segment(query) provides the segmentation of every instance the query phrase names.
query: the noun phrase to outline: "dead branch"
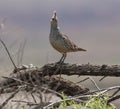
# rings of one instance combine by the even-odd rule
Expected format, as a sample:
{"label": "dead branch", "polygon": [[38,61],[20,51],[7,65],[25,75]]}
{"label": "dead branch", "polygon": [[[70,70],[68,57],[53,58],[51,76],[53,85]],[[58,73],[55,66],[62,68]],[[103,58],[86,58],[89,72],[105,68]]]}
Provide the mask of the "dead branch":
{"label": "dead branch", "polygon": [[[36,68],[36,69],[33,68],[24,70],[23,68],[17,68],[19,72],[20,71],[23,74],[21,75],[26,75],[27,73],[27,75],[31,73],[34,75],[36,74],[42,76],[46,76],[59,75],[61,74],[69,76],[75,75],[82,76],[107,76],[120,77],[120,65],[110,65],[112,66],[104,65],[100,65],[84,64],[80,65],[65,63],[63,65],[59,66],[59,64],[53,63],[51,64],[47,64],[40,68]],[[17,77],[20,75],[16,74]]]}
{"label": "dead branch", "polygon": [[[61,97],[61,94],[59,93],[65,92],[63,93],[69,96],[72,96],[85,93],[89,91],[89,89],[87,88],[83,88],[83,87],[72,82],[68,80],[62,79],[63,78],[59,79],[58,77],[54,77],[54,76],[50,78],[50,77],[47,76],[42,78],[39,77],[38,79],[38,75],[36,78],[36,82],[32,76],[30,77],[32,77],[32,81],[35,83],[33,84],[29,81],[29,75],[28,77],[25,77],[26,76],[28,75],[24,75],[24,77],[22,75],[22,77],[17,79],[18,78],[12,77],[3,77],[7,79],[8,80],[3,81],[1,85],[0,84],[1,88],[0,91],[1,93],[10,92],[12,87],[13,89],[14,87],[14,90],[18,88],[16,87],[21,85],[22,83],[22,85],[25,84],[30,87],[32,87],[29,90],[32,90],[32,88],[36,88],[35,87],[40,90],[44,90],[46,92],[50,92],[55,94],[60,97]],[[5,90],[9,88],[10,88],[10,90],[6,90],[8,91]],[[45,87],[43,86],[47,85],[47,87]],[[28,79],[24,79],[27,78],[28,78]],[[39,79],[39,83],[38,82]],[[27,90],[29,89],[25,89]]]}
{"label": "dead branch", "polygon": [[0,41],[3,46],[5,49],[13,65],[16,70],[17,68],[13,60],[7,47],[3,40],[0,38]]}
{"label": "dead branch", "polygon": [[59,65],[55,65],[55,63],[53,64],[48,64],[42,67],[41,70],[43,73],[43,75],[58,75],[61,73],[62,74],[70,76],[71,75],[86,76],[86,75],[89,76],[87,75],[92,76],[110,76],[119,77],[120,75],[120,65],[110,65],[112,66],[104,65],[100,65],[84,64],[80,65],[72,64],[67,63],[62,65],[62,71],[60,70],[58,71],[54,74],[53,71],[54,73],[57,69]]}
{"label": "dead branch", "polygon": [[[55,76],[60,74],[69,75],[76,75],[80,76],[84,75],[97,76],[119,76],[120,74],[120,66],[118,65],[106,66],[108,65],[93,65],[89,64],[79,65],[74,64],[72,65],[66,63],[60,66],[59,65],[59,64],[54,63],[52,64],[48,64],[40,68],[36,67],[27,67],[23,66],[19,68],[17,68],[17,72],[16,73],[12,73],[11,76],[3,78],[5,79],[0,82],[0,93],[3,93],[15,91],[21,87],[23,86],[24,88],[23,89],[27,91],[32,91],[32,93],[38,93],[40,90],[40,95],[41,93],[42,92],[47,93],[51,93],[57,96],[62,99],[62,91],[67,97],[70,96],[71,96],[71,98],[67,98],[69,102],[69,100],[73,100],[77,101],[79,98],[80,102],[82,102],[88,100],[89,97],[97,97],[99,93],[100,97],[104,97],[104,93],[108,92],[112,90],[118,90],[120,89],[120,86],[116,86],[108,88],[102,89],[100,89],[94,80],[90,77],[81,81],[84,81],[88,79],[91,80],[97,89],[96,91],[90,92],[88,88],[84,88],[79,85],[78,84],[65,79],[61,77],[59,77]],[[111,96],[109,100],[109,103],[117,99],[119,99],[119,96],[116,91],[114,91],[114,92],[116,96]],[[55,104],[53,103],[49,104],[44,107],[48,107]],[[42,105],[38,103],[38,107],[40,107]],[[33,94],[33,96],[34,102],[36,101]],[[41,98],[41,102],[42,104],[42,100]],[[36,103],[32,103],[35,104],[37,104]],[[61,102],[57,103],[58,104]]]}
{"label": "dead branch", "polygon": [[20,43],[20,46],[19,46],[17,59],[18,65],[16,66],[20,66],[22,63],[24,53],[26,42],[27,44],[27,40],[25,39],[24,38],[24,42]]}
{"label": "dead branch", "polygon": [[[70,81],[60,78],[54,77],[52,75],[57,75],[61,74],[68,75],[75,75],[82,76],[86,75],[95,76],[115,76],[119,77],[120,75],[120,66],[118,65],[113,65],[109,66],[105,65],[98,65],[84,64],[80,65],[72,64],[67,64],[67,63],[62,65],[62,69],[60,69],[60,66],[58,64],[54,63],[55,64],[48,64],[40,68],[25,68],[25,69],[22,67],[17,69],[18,72],[14,74],[13,73],[11,78],[10,76],[11,79],[8,79],[0,82],[0,86],[1,86],[4,88],[0,89],[1,93],[4,92],[3,89],[5,90],[5,87],[2,86],[10,87],[8,86],[13,86],[15,87],[20,84],[20,81],[16,81],[15,79],[18,79],[28,83],[36,84],[40,85],[47,84],[49,83],[48,87],[51,89],[56,89],[56,91],[59,89],[62,89],[62,92],[64,89],[73,90],[71,89],[75,90],[75,89],[79,91],[78,92],[82,89],[79,89],[77,84],[73,83]],[[70,94],[70,95],[73,94],[73,91],[69,92],[66,92]],[[54,87],[59,85],[57,84],[60,83],[59,88],[57,86],[57,89]],[[52,76],[51,79],[49,76]],[[96,86],[98,89],[97,85],[96,83]],[[59,67],[59,70],[58,68]]]}
{"label": "dead branch", "polygon": [[17,91],[13,92],[13,94],[11,94],[11,96],[4,101],[0,106],[0,109],[4,109],[3,108],[15,95],[19,92],[19,90],[15,90]]}
{"label": "dead branch", "polygon": [[120,95],[116,95],[116,96],[109,99],[108,102],[109,103],[116,100],[120,99]]}

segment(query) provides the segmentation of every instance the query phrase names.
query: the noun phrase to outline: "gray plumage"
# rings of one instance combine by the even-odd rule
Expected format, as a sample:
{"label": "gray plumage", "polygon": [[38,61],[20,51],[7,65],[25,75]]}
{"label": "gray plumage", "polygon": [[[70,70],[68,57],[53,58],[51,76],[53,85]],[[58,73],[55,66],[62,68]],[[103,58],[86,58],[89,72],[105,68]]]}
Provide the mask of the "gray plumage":
{"label": "gray plumage", "polygon": [[61,59],[60,60],[60,64],[62,61],[63,63],[65,59],[68,52],[73,52],[82,51],[86,51],[86,50],[79,47],[68,38],[68,36],[67,36],[62,33],[61,32],[58,27],[58,23],[56,13],[55,11],[53,14],[53,16],[51,20],[51,24],[50,35],[49,36],[50,42],[54,49],[55,49],[63,55]]}

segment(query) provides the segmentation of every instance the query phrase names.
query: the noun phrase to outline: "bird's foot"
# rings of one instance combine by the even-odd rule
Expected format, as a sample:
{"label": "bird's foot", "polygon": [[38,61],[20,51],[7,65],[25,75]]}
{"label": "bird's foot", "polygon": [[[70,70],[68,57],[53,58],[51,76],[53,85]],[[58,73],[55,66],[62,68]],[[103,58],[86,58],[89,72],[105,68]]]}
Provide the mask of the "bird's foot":
{"label": "bird's foot", "polygon": [[61,65],[65,63],[63,61],[59,61],[55,63],[58,65]]}
{"label": "bird's foot", "polygon": [[62,64],[58,61],[58,62],[55,63],[55,67],[59,66],[60,65]]}

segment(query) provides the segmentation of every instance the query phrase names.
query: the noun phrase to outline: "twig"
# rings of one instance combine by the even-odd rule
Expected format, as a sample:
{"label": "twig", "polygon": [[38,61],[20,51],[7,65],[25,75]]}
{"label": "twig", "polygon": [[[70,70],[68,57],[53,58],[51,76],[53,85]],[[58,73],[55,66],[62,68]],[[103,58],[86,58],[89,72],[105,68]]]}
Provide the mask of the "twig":
{"label": "twig", "polygon": [[37,103],[37,102],[32,92],[31,95],[35,103]]}
{"label": "twig", "polygon": [[[82,96],[72,97],[70,98],[66,98],[66,102],[67,101],[75,100],[76,102],[76,99],[86,99],[87,98],[88,99],[90,97],[96,97],[98,95],[80,95]],[[60,101],[50,103],[50,104],[44,107],[44,109],[48,108],[49,107],[58,105],[65,100],[58,100]]]}
{"label": "twig", "polygon": [[[66,101],[74,100],[79,99],[84,99],[82,100],[87,99],[90,97],[97,97],[101,95],[103,96],[103,94],[111,90],[117,89],[120,88],[120,86],[115,86],[113,87],[109,87],[111,88],[97,90],[96,92],[99,92],[96,94],[97,93],[91,94],[89,94],[77,96],[69,98],[66,99]],[[44,109],[45,109],[54,105],[57,105],[61,103],[62,102],[64,101],[62,100],[58,100],[60,101],[50,103],[50,104],[44,107]],[[120,94],[119,96],[117,96],[109,100],[109,102],[113,101],[120,98]]]}
{"label": "twig", "polygon": [[34,105],[38,105],[38,103],[28,102],[28,101],[16,100],[12,100],[12,102],[18,102],[25,103],[30,106]]}
{"label": "twig", "polygon": [[108,76],[104,76],[98,81],[101,81],[107,77]]}
{"label": "twig", "polygon": [[20,45],[18,51],[17,62],[18,60],[18,66],[22,63],[24,51],[27,40],[25,39],[23,43],[20,43]]}
{"label": "twig", "polygon": [[97,84],[93,79],[92,77],[88,77],[76,83],[78,84],[87,80],[90,79],[97,89],[100,90],[100,89]]}
{"label": "twig", "polygon": [[92,78],[93,77],[89,77],[89,78],[98,90],[100,90],[100,89],[97,84]]}
{"label": "twig", "polygon": [[18,100],[12,100],[12,102],[20,102],[18,103],[22,102],[20,103],[25,103],[30,106],[37,106],[32,109],[43,109],[43,107],[50,104],[50,102],[35,103],[26,101]]}
{"label": "twig", "polygon": [[13,60],[7,47],[3,40],[0,38],[0,41],[4,47],[12,63],[15,69],[17,69],[17,68]]}
{"label": "twig", "polygon": [[78,84],[85,81],[89,79],[89,77],[86,78],[78,82],[75,82]]}
{"label": "twig", "polygon": [[111,96],[112,97],[116,95],[120,90],[120,88],[116,90]]}
{"label": "twig", "polygon": [[33,87],[37,89],[42,89],[46,91],[44,92],[48,91],[57,95],[60,97],[61,97],[63,96],[59,93],[55,91],[48,88],[42,86],[34,85],[25,81],[20,80],[20,79],[8,77],[2,76],[4,78],[13,80],[18,82],[23,83],[29,86]]}
{"label": "twig", "polygon": [[33,85],[29,83],[16,78],[14,78],[2,76],[2,78],[9,79],[22,83],[26,84],[27,85],[33,86]]}
{"label": "twig", "polygon": [[116,100],[120,99],[120,95],[116,95],[118,96],[113,97],[108,100],[108,103],[112,102]]}
{"label": "twig", "polygon": [[20,91],[18,90],[17,90],[12,94],[11,95],[11,96],[4,101],[0,106],[0,109],[2,109],[9,101],[10,100]]}

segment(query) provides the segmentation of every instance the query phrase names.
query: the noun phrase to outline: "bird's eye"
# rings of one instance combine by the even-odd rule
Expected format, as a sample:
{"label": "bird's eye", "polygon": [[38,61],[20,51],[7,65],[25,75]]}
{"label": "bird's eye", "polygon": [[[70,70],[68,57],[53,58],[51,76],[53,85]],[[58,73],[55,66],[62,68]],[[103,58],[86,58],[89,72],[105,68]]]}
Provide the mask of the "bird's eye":
{"label": "bird's eye", "polygon": [[52,20],[55,20],[53,17]]}

